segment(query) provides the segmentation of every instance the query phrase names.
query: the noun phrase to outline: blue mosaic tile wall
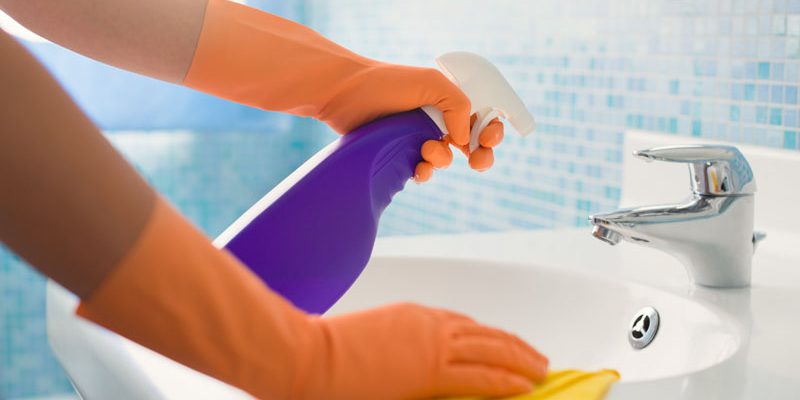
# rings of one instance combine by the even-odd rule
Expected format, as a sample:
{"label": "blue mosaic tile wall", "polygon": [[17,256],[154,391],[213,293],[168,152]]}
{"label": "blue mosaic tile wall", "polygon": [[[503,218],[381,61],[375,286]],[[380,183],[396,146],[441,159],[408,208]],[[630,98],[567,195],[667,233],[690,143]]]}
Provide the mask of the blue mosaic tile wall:
{"label": "blue mosaic tile wall", "polygon": [[29,396],[70,392],[71,388],[59,365],[50,352],[48,347],[44,314],[45,310],[44,281],[21,261],[0,246],[0,313],[0,399],[9,399],[18,396]]}
{"label": "blue mosaic tile wall", "polygon": [[[450,50],[475,50],[495,62],[521,94],[540,124],[536,133],[522,140],[511,132],[496,153],[496,167],[482,174],[469,171],[462,159],[423,186],[411,184],[399,194],[383,218],[380,233],[384,235],[525,229],[583,225],[587,214],[616,206],[619,198],[621,146],[625,129],[647,129],[670,135],[695,136],[800,150],[798,87],[800,71],[800,0],[609,0],[539,1],[497,0],[490,3],[461,0],[261,0],[256,4],[303,22],[360,53],[387,61],[430,66],[435,55]],[[246,208],[334,135],[321,124],[241,109],[156,82],[131,77],[54,50],[32,47],[86,110],[145,176],[210,236],[216,235]],[[44,330],[43,280],[23,263],[0,248],[0,399],[69,393],[69,384],[49,351]]]}
{"label": "blue mosaic tile wall", "polygon": [[444,0],[309,0],[307,23],[357,52],[391,62],[432,66],[435,55],[452,50],[468,50],[482,54],[498,65],[522,96],[538,120],[538,131],[524,140],[510,134],[496,153],[496,167],[482,175],[469,172],[463,162],[435,176],[431,184],[410,188],[399,195],[380,226],[384,233],[452,232],[584,225],[587,214],[616,206],[619,199],[622,133],[628,129],[645,129],[669,135],[695,136],[798,150],[799,113],[798,98],[800,67],[800,0],[539,0],[453,1]]}

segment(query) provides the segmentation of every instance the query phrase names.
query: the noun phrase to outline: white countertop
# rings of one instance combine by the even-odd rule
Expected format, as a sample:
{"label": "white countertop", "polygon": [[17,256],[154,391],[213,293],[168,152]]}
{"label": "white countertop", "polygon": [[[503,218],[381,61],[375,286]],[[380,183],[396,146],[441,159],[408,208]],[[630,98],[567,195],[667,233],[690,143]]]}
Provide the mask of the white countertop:
{"label": "white countertop", "polygon": [[432,257],[509,262],[524,265],[564,269],[647,285],[696,301],[713,310],[729,314],[741,325],[743,343],[735,355],[715,366],[697,373],[658,380],[615,384],[608,399],[658,398],[791,399],[800,398],[800,270],[799,241],[797,236],[773,232],[757,250],[753,262],[753,287],[741,289],[709,289],[691,285],[682,265],[670,256],[656,250],[625,243],[612,247],[591,237],[589,228],[574,229],[379,238],[372,257]]}

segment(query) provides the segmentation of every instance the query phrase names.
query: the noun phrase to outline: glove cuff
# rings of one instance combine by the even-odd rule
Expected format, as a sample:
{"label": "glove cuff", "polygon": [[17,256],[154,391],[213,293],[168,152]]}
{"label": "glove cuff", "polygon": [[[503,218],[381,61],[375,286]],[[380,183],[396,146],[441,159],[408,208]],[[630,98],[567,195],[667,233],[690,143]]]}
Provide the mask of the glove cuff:
{"label": "glove cuff", "polygon": [[256,276],[227,252],[213,247],[207,238],[163,200],[159,199],[146,226],[137,242],[94,293],[80,303],[77,314],[185,365],[240,388],[260,398],[283,398],[291,391],[319,340],[319,334],[307,315],[273,292]]}
{"label": "glove cuff", "polygon": [[246,6],[225,0],[208,0],[202,29],[194,57],[183,84],[194,89],[239,103],[267,110],[285,112],[301,116],[316,117],[329,101],[341,90],[340,85],[354,75],[375,63],[340,46],[301,24]]}

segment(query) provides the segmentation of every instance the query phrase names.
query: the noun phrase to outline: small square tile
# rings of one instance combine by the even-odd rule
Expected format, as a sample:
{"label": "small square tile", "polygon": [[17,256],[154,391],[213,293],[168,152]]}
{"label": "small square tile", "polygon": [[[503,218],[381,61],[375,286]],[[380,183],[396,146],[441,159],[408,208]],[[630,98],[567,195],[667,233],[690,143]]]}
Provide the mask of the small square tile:
{"label": "small square tile", "polygon": [[787,16],[786,23],[786,34],[790,36],[800,36],[800,14],[796,15],[791,15]]}
{"label": "small square tile", "polygon": [[782,109],[778,108],[774,108],[770,109],[770,118],[769,116],[770,122],[768,122],[772,125],[782,125]]}
{"label": "small square tile", "polygon": [[798,103],[798,86],[786,86],[785,89],[784,98],[784,102],[787,104],[792,104],[797,105]]}
{"label": "small square tile", "polygon": [[775,85],[771,86],[771,97],[770,102],[775,103],[783,103],[784,99],[784,90],[783,86],[778,85]]}
{"label": "small square tile", "polygon": [[785,131],[784,136],[783,147],[787,149],[797,149],[798,145],[798,133],[794,131]]}
{"label": "small square tile", "polygon": [[759,79],[763,80],[770,79],[770,63],[768,62],[759,62],[758,65],[758,79]]}
{"label": "small square tile", "polygon": [[786,35],[786,15],[775,15],[773,17],[771,26],[772,28],[772,33],[775,35]]}

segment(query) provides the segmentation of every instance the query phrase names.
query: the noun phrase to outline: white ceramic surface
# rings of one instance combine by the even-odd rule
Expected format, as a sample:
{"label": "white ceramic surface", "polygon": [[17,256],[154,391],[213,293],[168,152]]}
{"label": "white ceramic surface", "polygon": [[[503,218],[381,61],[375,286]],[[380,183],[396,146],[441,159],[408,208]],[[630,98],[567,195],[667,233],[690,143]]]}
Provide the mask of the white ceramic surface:
{"label": "white ceramic surface", "polygon": [[[739,329],[734,319],[717,310],[712,310],[679,296],[634,284],[571,272],[522,264],[428,258],[381,258],[374,259],[358,281],[329,313],[333,314],[400,301],[410,301],[459,311],[485,323],[516,333],[549,357],[553,368],[618,369],[624,381],[650,380],[690,373],[717,364],[734,354],[740,343]],[[661,327],[652,343],[643,350],[634,350],[628,342],[627,335],[631,320],[637,311],[647,305],[659,310]]]}

